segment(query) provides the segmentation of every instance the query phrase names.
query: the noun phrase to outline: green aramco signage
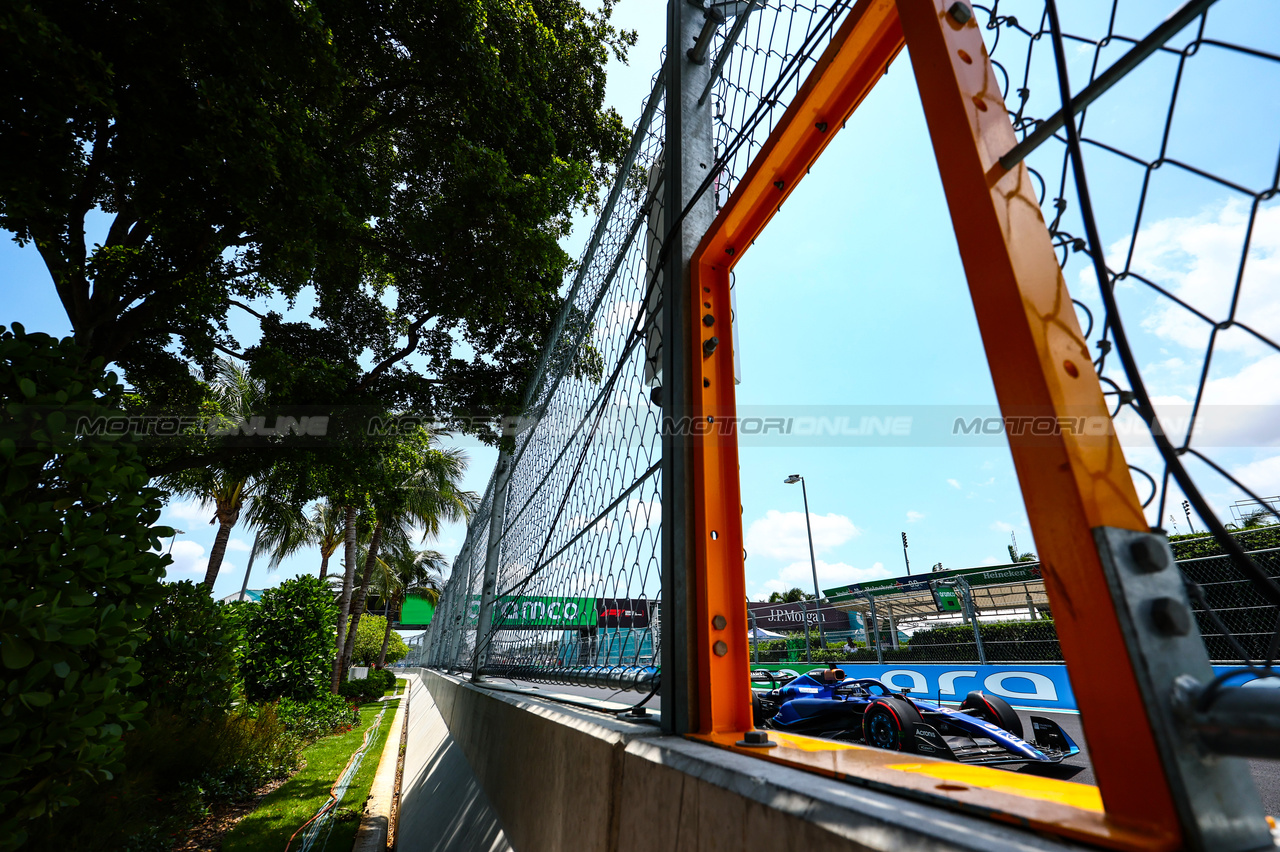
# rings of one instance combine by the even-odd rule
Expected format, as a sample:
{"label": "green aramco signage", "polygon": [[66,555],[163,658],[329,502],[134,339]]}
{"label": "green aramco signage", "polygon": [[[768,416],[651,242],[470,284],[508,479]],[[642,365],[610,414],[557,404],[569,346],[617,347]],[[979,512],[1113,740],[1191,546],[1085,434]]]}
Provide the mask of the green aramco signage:
{"label": "green aramco signage", "polygon": [[[561,628],[594,627],[599,623],[595,597],[533,596],[501,596],[495,600],[493,616],[494,628]],[[478,621],[481,597],[473,595],[467,619],[472,626]]]}

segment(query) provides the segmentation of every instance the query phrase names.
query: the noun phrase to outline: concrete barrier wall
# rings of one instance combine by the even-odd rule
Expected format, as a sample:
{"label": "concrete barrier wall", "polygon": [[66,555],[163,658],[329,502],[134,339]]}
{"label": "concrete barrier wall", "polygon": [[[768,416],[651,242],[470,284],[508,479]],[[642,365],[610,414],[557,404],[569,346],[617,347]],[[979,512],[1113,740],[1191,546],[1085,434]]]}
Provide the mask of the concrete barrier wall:
{"label": "concrete barrier wall", "polygon": [[476,779],[468,761],[452,736],[432,696],[419,676],[409,674],[409,719],[396,833],[396,849],[400,852],[504,852],[511,849],[487,795]]}
{"label": "concrete barrier wall", "polygon": [[[693,850],[756,850],[760,852],[836,850],[1010,852],[1060,852],[1084,848],[878,791],[846,784],[680,738],[662,736],[653,724],[633,723],[517,693],[492,691],[423,669],[421,676],[453,744],[465,755],[476,782],[500,824],[503,837],[517,852]],[[401,825],[429,798],[406,792]],[[413,845],[406,831],[397,847],[400,852],[434,847]]]}

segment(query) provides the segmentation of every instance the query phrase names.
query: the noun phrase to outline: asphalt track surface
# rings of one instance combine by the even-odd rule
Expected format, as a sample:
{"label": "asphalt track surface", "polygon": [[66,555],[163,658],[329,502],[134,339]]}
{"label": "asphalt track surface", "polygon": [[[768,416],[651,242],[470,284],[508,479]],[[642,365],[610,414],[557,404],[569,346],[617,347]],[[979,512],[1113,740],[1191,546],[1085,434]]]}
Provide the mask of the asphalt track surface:
{"label": "asphalt track surface", "polygon": [[[996,767],[1009,771],[1014,771],[1088,784],[1096,784],[1088,749],[1078,715],[1036,710],[1036,714],[1047,717],[1058,723],[1081,749],[1079,754],[1056,765],[1026,765],[1022,767]],[[500,680],[495,680],[496,685],[517,685],[523,689],[567,695],[576,695],[594,699],[635,705],[644,698],[644,694],[632,692],[615,692],[599,688],[538,684]],[[1252,775],[1266,812],[1273,815],[1280,815],[1280,760],[1249,760]],[[644,705],[652,710],[659,710],[660,698],[655,695]],[[1029,731],[1031,727],[1028,711],[1017,711],[1023,720],[1024,729]]]}

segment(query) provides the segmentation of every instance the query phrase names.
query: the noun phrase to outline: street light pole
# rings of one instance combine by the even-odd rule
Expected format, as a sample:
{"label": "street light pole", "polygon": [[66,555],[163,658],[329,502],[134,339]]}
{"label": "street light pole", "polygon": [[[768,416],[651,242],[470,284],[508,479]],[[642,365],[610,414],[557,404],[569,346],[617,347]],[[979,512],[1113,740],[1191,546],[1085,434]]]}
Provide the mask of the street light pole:
{"label": "street light pole", "polygon": [[179,535],[185,534],[185,531],[177,529],[174,529],[174,535],[171,539],[171,541],[168,549],[165,554],[170,556],[177,537]]}
{"label": "street light pole", "polygon": [[[823,628],[820,607],[821,595],[816,574],[816,564],[807,500],[807,490],[804,479],[801,475],[796,474],[788,477],[783,483],[788,484],[794,484],[798,481],[802,486],[802,495],[804,504],[806,528],[811,560],[811,567],[815,593],[815,612],[817,619],[820,641],[822,650],[826,650],[825,632]],[[809,631],[806,624],[806,636]]]}

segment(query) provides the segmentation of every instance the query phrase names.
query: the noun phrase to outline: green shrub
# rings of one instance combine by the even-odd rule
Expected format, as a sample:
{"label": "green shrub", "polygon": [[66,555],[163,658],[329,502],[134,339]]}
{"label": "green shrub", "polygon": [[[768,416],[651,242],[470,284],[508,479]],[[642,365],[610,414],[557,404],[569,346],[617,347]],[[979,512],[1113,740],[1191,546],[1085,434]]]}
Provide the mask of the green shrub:
{"label": "green shrub", "polygon": [[[1194,534],[1173,535],[1169,537],[1175,557],[1180,560],[1222,555],[1224,551],[1213,537],[1202,532]],[[1269,524],[1263,526],[1231,531],[1232,535],[1244,550],[1251,551],[1280,547],[1280,524]]]}
{"label": "green shrub", "polygon": [[11,331],[0,326],[0,391],[5,407],[0,423],[0,668],[0,851],[18,848],[35,826],[31,821],[75,804],[72,785],[77,779],[108,780],[122,768],[122,733],[141,718],[143,704],[126,691],[140,679],[134,654],[143,637],[142,621],[162,593],[160,581],[169,558],[159,554],[160,539],[173,531],[154,525],[161,514],[160,491],[148,486],[148,477],[132,442],[117,435],[74,434],[81,418],[105,417],[120,409],[122,391],[114,374],[103,373],[101,360],[83,365],[73,341],[26,333],[16,324]]}
{"label": "green shrub", "polygon": [[205,587],[189,581],[183,581],[165,586],[165,597],[146,619],[145,629],[149,637],[137,652],[142,680],[131,692],[153,706],[162,706],[170,712],[204,717],[222,714],[230,707],[235,691],[235,653],[239,633],[224,612],[225,607],[213,601]]}
{"label": "green shrub", "polygon": [[384,693],[395,686],[395,675],[389,671],[384,669],[379,670],[375,669],[370,671],[368,675],[369,679],[379,681],[383,692]]}
{"label": "green shrub", "polygon": [[155,710],[147,726],[127,733],[124,738],[128,771],[103,784],[85,784],[81,792],[82,804],[68,809],[34,833],[27,845],[34,852],[61,852],[72,849],[82,852],[159,852],[173,847],[173,835],[205,816],[211,803],[244,800],[268,780],[289,774],[297,765],[303,740],[292,732],[270,704],[205,719]]}
{"label": "green shrub", "polygon": [[[352,657],[353,665],[373,667],[376,663],[380,654],[383,640],[386,635],[387,619],[383,616],[374,615],[366,613],[362,616],[357,629],[357,635]],[[385,661],[390,664],[406,657],[409,649],[397,632],[392,631],[389,638],[387,655]]]}
{"label": "green shrub", "polygon": [[330,681],[338,609],[325,582],[311,576],[299,576],[263,593],[259,602],[235,611],[243,626],[243,646],[240,667],[246,697],[252,702],[268,702],[283,698],[308,701],[322,695]]}
{"label": "green shrub", "polygon": [[385,690],[382,681],[378,679],[366,678],[362,679],[345,681],[340,688],[340,695],[353,701],[361,703],[377,700],[383,695]]}
{"label": "green shrub", "polygon": [[296,701],[292,699],[282,699],[277,706],[277,714],[287,731],[308,742],[336,733],[344,732],[358,723],[358,709],[347,698],[327,692],[309,701]]}

